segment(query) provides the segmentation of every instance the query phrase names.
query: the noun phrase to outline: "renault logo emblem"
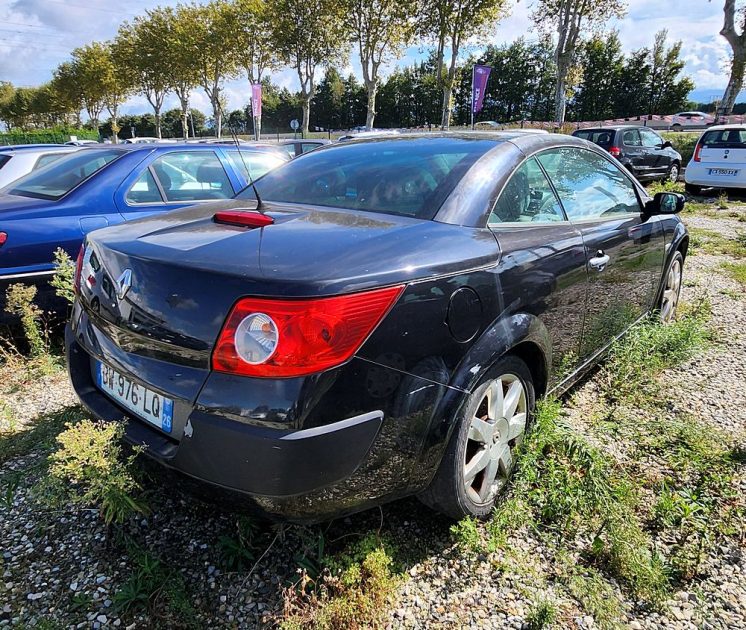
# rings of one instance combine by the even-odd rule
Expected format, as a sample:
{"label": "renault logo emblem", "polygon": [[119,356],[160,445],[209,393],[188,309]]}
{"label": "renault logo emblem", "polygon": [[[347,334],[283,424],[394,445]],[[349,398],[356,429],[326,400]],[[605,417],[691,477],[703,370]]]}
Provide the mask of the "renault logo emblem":
{"label": "renault logo emblem", "polygon": [[117,280],[117,296],[120,300],[124,298],[129,290],[131,286],[132,277],[132,273],[130,269],[125,269],[122,273]]}

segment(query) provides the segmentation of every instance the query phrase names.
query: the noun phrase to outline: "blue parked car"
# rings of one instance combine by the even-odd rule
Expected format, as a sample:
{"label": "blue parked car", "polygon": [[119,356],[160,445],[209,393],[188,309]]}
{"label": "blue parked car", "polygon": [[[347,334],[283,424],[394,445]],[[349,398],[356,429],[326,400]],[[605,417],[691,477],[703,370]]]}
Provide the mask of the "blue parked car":
{"label": "blue parked car", "polygon": [[4,310],[6,288],[13,283],[37,284],[39,291],[39,303],[46,308],[60,308],[48,283],[54,270],[53,257],[55,249],[62,247],[75,259],[85,234],[92,230],[197,203],[231,198],[249,183],[249,173],[255,179],[290,159],[284,150],[261,146],[241,145],[239,150],[228,145],[162,144],[122,145],[80,149],[0,189],[0,322],[11,321]]}

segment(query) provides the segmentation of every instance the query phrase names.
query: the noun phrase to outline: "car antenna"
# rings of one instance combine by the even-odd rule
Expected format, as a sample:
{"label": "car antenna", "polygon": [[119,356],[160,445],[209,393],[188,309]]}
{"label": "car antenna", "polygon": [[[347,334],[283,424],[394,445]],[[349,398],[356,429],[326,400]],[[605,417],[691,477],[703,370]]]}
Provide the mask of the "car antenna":
{"label": "car antenna", "polygon": [[221,115],[221,119],[226,121],[227,126],[229,130],[240,158],[249,178],[249,184],[252,188],[257,200],[256,210],[262,214],[265,214],[260,196],[257,189],[249,166],[241,152],[239,141],[234,128],[229,119],[225,117],[223,108],[219,100],[217,102]]}

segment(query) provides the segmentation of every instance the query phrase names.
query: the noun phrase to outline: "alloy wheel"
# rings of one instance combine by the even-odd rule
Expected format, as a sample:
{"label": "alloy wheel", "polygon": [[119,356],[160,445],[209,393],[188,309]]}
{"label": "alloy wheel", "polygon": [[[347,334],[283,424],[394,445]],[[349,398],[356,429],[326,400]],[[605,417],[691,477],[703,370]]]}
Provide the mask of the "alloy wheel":
{"label": "alloy wheel", "polygon": [[662,298],[660,313],[661,320],[665,323],[673,321],[680,294],[682,275],[682,267],[680,257],[673,260],[666,278],[666,283]]}
{"label": "alloy wheel", "polygon": [[679,167],[675,164],[674,164],[670,167],[669,174],[669,181],[673,182],[677,182],[678,181],[679,173]]}
{"label": "alloy wheel", "polygon": [[528,399],[525,385],[516,374],[504,374],[490,382],[470,423],[463,465],[463,479],[466,495],[476,504],[486,504],[492,500],[507,482],[513,467],[513,450],[521,441],[526,428],[528,409]]}

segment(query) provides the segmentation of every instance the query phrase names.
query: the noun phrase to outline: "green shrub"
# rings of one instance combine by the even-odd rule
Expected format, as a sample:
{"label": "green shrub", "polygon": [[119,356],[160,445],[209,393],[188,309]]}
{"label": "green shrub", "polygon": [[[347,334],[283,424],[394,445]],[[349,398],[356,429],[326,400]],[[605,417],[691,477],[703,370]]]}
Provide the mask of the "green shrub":
{"label": "green shrub", "polygon": [[37,293],[37,287],[20,284],[13,284],[8,287],[6,294],[6,312],[19,317],[32,357],[38,357],[48,352],[48,342],[47,335],[43,332],[41,324],[42,313],[38,306],[33,301]]}
{"label": "green shrub", "polygon": [[86,419],[76,424],[67,424],[65,430],[56,437],[59,447],[50,457],[50,469],[52,498],[65,499],[76,505],[88,507],[97,506],[103,519],[107,525],[122,523],[135,513],[147,513],[146,505],[134,495],[141,489],[130,470],[137,453],[127,456],[123,456],[121,442],[124,429],[121,424],[96,422]]}
{"label": "green shrub", "polygon": [[691,159],[698,139],[701,135],[700,132],[662,132],[663,139],[670,141],[674,149],[680,153],[682,157],[682,165],[686,166]]}
{"label": "green shrub", "polygon": [[58,127],[51,129],[39,129],[24,131],[15,131],[0,133],[0,145],[28,144],[41,143],[64,143],[70,140],[70,136],[75,135],[79,139],[85,139],[96,140],[100,137],[96,131],[66,127]]}
{"label": "green shrub", "polygon": [[74,280],[76,264],[63,248],[57,248],[54,253],[55,273],[50,283],[55,289],[56,295],[72,303],[75,297],[74,288]]}

